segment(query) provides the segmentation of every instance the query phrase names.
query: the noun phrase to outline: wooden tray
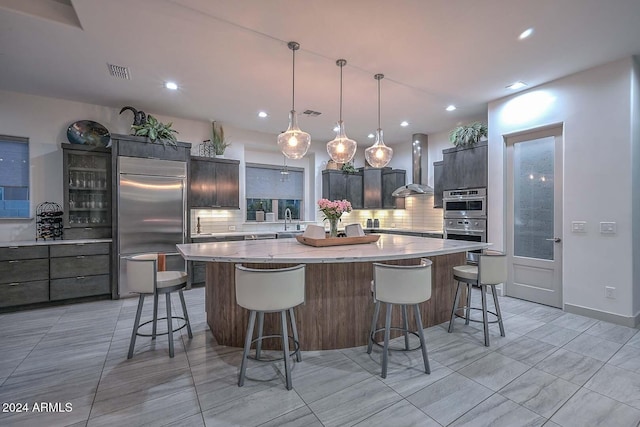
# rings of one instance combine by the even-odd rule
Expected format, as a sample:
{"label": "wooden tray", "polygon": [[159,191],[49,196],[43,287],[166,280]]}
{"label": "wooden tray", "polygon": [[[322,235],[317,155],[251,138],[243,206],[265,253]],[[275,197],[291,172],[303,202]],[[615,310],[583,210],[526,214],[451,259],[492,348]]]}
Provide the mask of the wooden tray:
{"label": "wooden tray", "polygon": [[380,235],[368,235],[356,237],[343,237],[331,238],[317,239],[303,236],[299,235],[300,236],[296,236],[297,241],[303,244],[316,247],[321,247],[341,245],[349,245],[370,243],[375,242],[379,239]]}

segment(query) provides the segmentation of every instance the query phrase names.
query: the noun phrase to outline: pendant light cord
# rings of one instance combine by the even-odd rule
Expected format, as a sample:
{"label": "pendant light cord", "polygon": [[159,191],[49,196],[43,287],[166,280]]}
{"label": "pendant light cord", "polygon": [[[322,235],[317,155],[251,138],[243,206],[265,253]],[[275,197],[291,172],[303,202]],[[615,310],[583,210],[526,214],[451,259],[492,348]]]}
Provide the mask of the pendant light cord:
{"label": "pendant light cord", "polygon": [[378,79],[378,129],[380,129],[380,92],[380,79]]}
{"label": "pendant light cord", "polygon": [[342,121],[342,110],[343,82],[343,63],[340,63],[340,98],[339,119],[341,123]]}
{"label": "pendant light cord", "polygon": [[295,49],[292,49],[293,55],[293,64],[292,83],[292,110],[295,111]]}

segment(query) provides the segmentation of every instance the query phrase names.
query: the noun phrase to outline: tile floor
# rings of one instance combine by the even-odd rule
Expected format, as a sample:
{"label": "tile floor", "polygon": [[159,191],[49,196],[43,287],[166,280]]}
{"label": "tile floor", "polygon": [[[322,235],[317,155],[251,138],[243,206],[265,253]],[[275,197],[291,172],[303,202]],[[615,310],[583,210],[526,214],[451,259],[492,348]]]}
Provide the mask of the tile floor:
{"label": "tile floor", "polygon": [[[7,426],[254,426],[441,426],[638,426],[640,422],[640,336],[638,330],[598,321],[516,299],[500,298],[507,336],[500,338],[496,326],[492,326],[491,348],[484,347],[481,324],[466,326],[459,318],[451,335],[445,323],[425,330],[432,371],[428,376],[421,371],[421,352],[392,352],[387,380],[380,379],[379,349],[370,357],[363,348],[303,353],[303,361],[294,365],[292,392],[284,389],[281,365],[250,363],[247,382],[241,389],[236,384],[241,350],[217,345],[209,332],[205,321],[203,288],[185,292],[195,335],[190,341],[183,330],[177,338],[175,358],[169,359],[166,338],[161,336],[154,345],[148,338],[139,338],[133,360],[125,359],[136,307],[136,299],[93,302],[0,315],[0,401],[4,403],[28,403],[31,413],[0,412],[0,425]],[[72,411],[33,412],[33,403],[71,404]],[[151,304],[145,304],[145,316],[151,315]],[[174,308],[180,312],[179,302],[174,298]]]}

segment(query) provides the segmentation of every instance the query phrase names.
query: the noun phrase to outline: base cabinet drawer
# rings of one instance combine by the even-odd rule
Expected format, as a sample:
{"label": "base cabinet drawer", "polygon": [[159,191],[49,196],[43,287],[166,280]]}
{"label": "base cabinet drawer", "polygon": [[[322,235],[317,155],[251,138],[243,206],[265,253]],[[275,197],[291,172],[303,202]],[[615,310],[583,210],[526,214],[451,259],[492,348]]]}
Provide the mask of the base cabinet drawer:
{"label": "base cabinet drawer", "polygon": [[6,284],[0,284],[0,307],[7,307],[28,304],[43,302],[49,301],[49,280],[39,280],[41,281],[21,282],[14,282]]}
{"label": "base cabinet drawer", "polygon": [[111,293],[110,284],[110,276],[107,274],[95,276],[80,276],[72,278],[56,279],[50,281],[50,299],[53,301],[66,299],[109,294]]}
{"label": "base cabinet drawer", "polygon": [[23,246],[21,247],[4,247],[0,248],[0,261],[19,260],[27,259],[48,258],[49,256],[49,246]]}
{"label": "base cabinet drawer", "polygon": [[80,243],[76,244],[60,245],[51,246],[51,252],[50,256],[53,258],[62,257],[66,257],[84,255],[94,255],[109,254],[110,243],[93,243],[87,244]]}
{"label": "base cabinet drawer", "polygon": [[78,276],[89,276],[105,274],[109,274],[110,266],[110,255],[92,255],[88,256],[80,255],[73,257],[69,257],[51,258],[50,275],[50,279],[69,278],[74,278]]}
{"label": "base cabinet drawer", "polygon": [[20,260],[0,261],[0,283],[29,282],[49,279],[49,261],[48,257],[43,259],[32,259]]}

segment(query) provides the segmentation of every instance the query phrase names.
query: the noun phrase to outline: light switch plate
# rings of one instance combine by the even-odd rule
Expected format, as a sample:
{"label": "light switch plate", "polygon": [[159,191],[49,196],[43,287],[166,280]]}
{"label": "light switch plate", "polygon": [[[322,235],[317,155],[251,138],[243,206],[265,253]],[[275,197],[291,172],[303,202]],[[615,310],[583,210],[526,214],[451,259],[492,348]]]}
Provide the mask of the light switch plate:
{"label": "light switch plate", "polygon": [[574,233],[586,233],[586,221],[572,221],[572,225],[571,230]]}
{"label": "light switch plate", "polygon": [[603,234],[615,234],[616,232],[616,222],[600,222],[600,233]]}

